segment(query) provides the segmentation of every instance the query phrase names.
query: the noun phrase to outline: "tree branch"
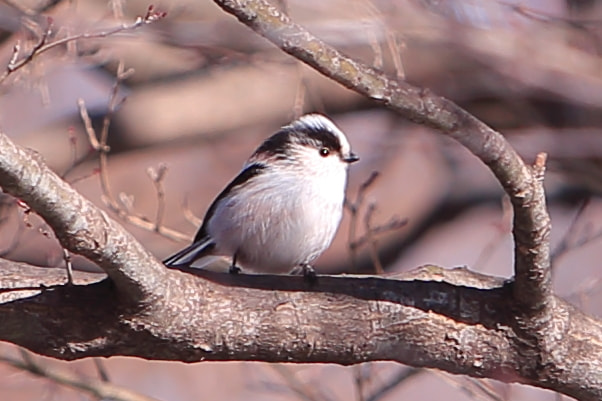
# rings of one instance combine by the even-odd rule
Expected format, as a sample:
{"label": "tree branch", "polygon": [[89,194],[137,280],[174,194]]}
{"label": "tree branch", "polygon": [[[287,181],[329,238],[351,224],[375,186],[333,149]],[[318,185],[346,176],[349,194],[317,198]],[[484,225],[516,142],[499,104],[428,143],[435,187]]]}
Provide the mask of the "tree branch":
{"label": "tree branch", "polygon": [[[374,277],[320,277],[317,285],[311,286],[300,277],[261,275],[230,275],[200,270],[192,274],[170,270],[164,275],[165,295],[161,299],[137,308],[121,303],[119,290],[100,275],[89,285],[42,287],[32,295],[32,285],[54,285],[65,274],[58,269],[47,269],[0,261],[0,288],[8,288],[18,282],[28,287],[28,291],[10,290],[0,297],[12,295],[12,302],[0,302],[0,339],[24,346],[38,353],[69,360],[91,356],[129,355],[152,359],[177,360],[189,362],[213,360],[258,360],[274,362],[314,362],[348,364],[380,360],[392,360],[418,367],[430,367],[477,377],[488,377],[510,382],[521,382],[552,389],[584,399],[599,399],[602,393],[602,324],[584,315],[560,299],[555,299],[555,310],[565,326],[554,353],[543,356],[536,345],[526,342],[512,328],[514,309],[510,302],[511,287],[502,280],[459,269],[442,269],[430,265],[393,279]],[[76,272],[75,282],[94,280],[93,275]],[[546,369],[531,362],[536,356]]]}
{"label": "tree branch", "polygon": [[105,381],[88,377],[82,377],[81,375],[64,370],[58,369],[55,367],[49,368],[37,362],[25,353],[22,354],[24,358],[20,359],[4,355],[0,355],[0,361],[21,370],[29,372],[37,376],[48,378],[59,384],[84,391],[99,399],[107,399],[115,401],[157,401],[156,399],[145,396]]}
{"label": "tree branch", "polygon": [[516,275],[514,298],[522,303],[524,312],[530,314],[538,313],[546,307],[551,295],[551,284],[549,249],[550,223],[543,194],[542,176],[535,176],[501,134],[495,131],[449,100],[434,94],[427,89],[415,87],[402,80],[389,78],[384,73],[350,58],[325,43],[294,22],[276,7],[264,0],[213,0],[223,9],[286,52],[348,88],[387,106],[412,121],[438,129],[461,143],[489,167],[510,197],[514,208],[515,268]]}
{"label": "tree branch", "polygon": [[123,301],[139,302],[147,296],[159,292],[165,268],[125,230],[102,211],[96,208],[91,202],[84,198],[46,166],[37,152],[18,147],[4,134],[0,132],[0,185],[4,191],[24,201],[43,218],[51,226],[62,245],[70,251],[87,257],[105,270],[119,289]]}
{"label": "tree branch", "polygon": [[259,360],[277,362],[326,362],[348,364],[377,360],[393,360],[413,366],[438,368],[454,373],[525,383],[551,389],[585,400],[602,399],[602,323],[583,314],[551,293],[549,255],[549,223],[542,184],[546,156],[540,154],[533,168],[525,165],[504,138],[450,101],[380,73],[339,53],[307,32],[265,1],[215,0],[221,6],[286,51],[339,82],[387,106],[414,121],[434,127],[456,139],[487,164],[511,198],[514,210],[515,280],[507,282],[460,269],[446,270],[430,266],[401,276],[402,280],[371,277],[321,277],[313,287],[299,277],[247,275],[234,276],[202,271],[188,273],[165,269],[129,234],[50,171],[37,155],[15,146],[5,135],[0,134],[0,187],[23,200],[48,222],[65,248],[97,262],[110,279],[76,273],[74,282],[87,285],[57,285],[65,273],[0,260],[0,338],[61,359],[118,355],[192,362],[204,360]]}

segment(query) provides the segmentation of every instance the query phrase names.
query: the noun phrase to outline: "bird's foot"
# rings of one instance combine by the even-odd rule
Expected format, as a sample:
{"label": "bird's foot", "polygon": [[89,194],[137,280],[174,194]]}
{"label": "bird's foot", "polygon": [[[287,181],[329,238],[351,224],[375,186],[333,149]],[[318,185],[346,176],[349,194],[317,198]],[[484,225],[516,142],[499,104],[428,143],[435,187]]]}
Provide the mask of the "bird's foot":
{"label": "bird's foot", "polygon": [[243,270],[239,267],[233,264],[229,266],[229,273],[232,274],[240,274],[242,271]]}
{"label": "bird's foot", "polygon": [[306,263],[300,265],[301,271],[305,280],[311,284],[313,284],[317,281],[317,277],[316,273],[314,269],[310,264]]}

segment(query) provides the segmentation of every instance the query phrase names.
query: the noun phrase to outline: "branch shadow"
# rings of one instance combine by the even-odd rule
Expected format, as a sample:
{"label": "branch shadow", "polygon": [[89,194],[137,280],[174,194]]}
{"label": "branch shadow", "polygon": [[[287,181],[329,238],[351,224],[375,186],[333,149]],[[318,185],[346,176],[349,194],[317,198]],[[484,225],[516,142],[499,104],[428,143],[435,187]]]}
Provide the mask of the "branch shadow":
{"label": "branch shadow", "polygon": [[441,281],[441,277],[430,279],[401,279],[372,276],[318,275],[316,281],[311,282],[301,276],[261,274],[231,274],[200,269],[180,267],[172,269],[202,278],[220,286],[247,288],[269,291],[326,293],[347,296],[368,301],[390,302],[446,316],[456,321],[471,325],[480,324],[490,329],[496,329],[501,324],[510,324],[513,315],[512,306],[512,282],[500,279],[488,280],[488,288],[480,288]]}

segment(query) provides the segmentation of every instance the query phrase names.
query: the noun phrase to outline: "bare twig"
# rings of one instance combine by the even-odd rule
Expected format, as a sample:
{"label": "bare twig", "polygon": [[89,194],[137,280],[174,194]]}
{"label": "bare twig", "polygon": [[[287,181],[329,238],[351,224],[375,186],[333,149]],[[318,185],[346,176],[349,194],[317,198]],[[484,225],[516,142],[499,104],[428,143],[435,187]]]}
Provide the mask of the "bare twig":
{"label": "bare twig", "polygon": [[370,203],[364,217],[364,222],[365,236],[370,246],[369,247],[370,254],[376,274],[384,274],[384,270],[379,258],[377,241],[374,235],[373,229],[371,226],[371,220],[374,213],[376,209],[376,203]]}
{"label": "bare twig", "polygon": [[93,361],[99,375],[100,379],[104,382],[110,382],[110,378],[109,377],[108,372],[104,364],[100,358],[93,358]]}
{"label": "bare twig", "polygon": [[597,27],[602,24],[602,20],[598,19],[578,19],[561,17],[545,13],[528,7],[523,4],[500,1],[499,3],[509,8],[518,14],[535,21],[544,22],[560,23],[580,28],[584,28],[587,26]]}
{"label": "bare twig", "polygon": [[297,87],[295,92],[295,96],[293,104],[293,117],[296,118],[300,117],[303,113],[305,106],[307,95],[307,86],[302,63],[297,62],[297,70],[298,74]]}
{"label": "bare twig", "polygon": [[[16,211],[18,216],[18,209],[15,207],[19,204],[13,198],[8,195],[0,194],[0,224],[5,223],[9,218],[8,216]],[[16,225],[16,230],[9,235],[5,235],[2,237],[11,239],[4,249],[0,249],[0,257],[3,257],[15,249],[20,240],[24,225],[19,222]]]}
{"label": "bare twig", "polygon": [[202,219],[195,215],[189,207],[188,194],[186,194],[183,199],[182,206],[183,214],[187,221],[190,222],[193,227],[200,227],[202,223]]}
{"label": "bare twig", "polygon": [[289,389],[301,399],[305,401],[324,401],[325,397],[321,397],[315,393],[316,389],[299,381],[292,371],[285,366],[281,364],[273,364],[269,366],[282,377],[281,378],[285,381]]}
{"label": "bare twig", "polygon": [[85,131],[88,137],[89,142],[92,147],[95,151],[108,151],[111,149],[105,149],[98,141],[94,127],[93,127],[91,118],[89,116],[84,100],[80,98],[77,102],[80,113],[80,116],[84,124]]}
{"label": "bare twig", "polygon": [[28,53],[19,60],[21,49],[21,45],[18,41],[13,48],[13,52],[5,71],[0,77],[0,84],[12,73],[26,65],[33,60],[34,56],[44,51],[43,49],[48,39],[52,32],[52,19],[48,17],[47,22],[48,26],[41,35],[36,43]]}
{"label": "bare twig", "polygon": [[398,371],[398,373],[391,378],[383,385],[378,389],[373,392],[370,396],[366,398],[366,401],[377,401],[389,394],[395,389],[412,377],[418,374],[425,372],[425,369],[420,369],[408,367],[404,367]]}
{"label": "bare twig", "polygon": [[512,209],[508,196],[503,196],[501,203],[502,207],[502,216],[499,222],[495,222],[494,226],[496,229],[496,234],[483,248],[480,252],[473,266],[477,268],[482,268],[489,259],[495,250],[502,242],[505,236],[511,232],[512,228]]}
{"label": "bare twig", "polygon": [[67,282],[70,286],[74,284],[73,277],[73,271],[71,257],[69,252],[67,249],[63,248],[63,258],[65,262],[66,271],[67,275]]}
{"label": "bare twig", "polygon": [[[124,199],[128,199],[125,194],[119,194],[119,201],[115,196],[110,184],[108,164],[108,154],[111,148],[107,145],[110,124],[113,116],[122,101],[118,98],[120,83],[133,74],[133,69],[125,70],[124,65],[120,61],[116,75],[116,80],[112,88],[108,109],[104,117],[100,135],[97,134],[93,126],[83,99],[78,99],[78,105],[87,136],[93,149],[99,154],[99,165],[98,169],[103,197],[102,198],[108,208],[122,219],[138,227],[155,232],[167,238],[178,241],[190,240],[188,236],[178,231],[162,226],[158,226],[162,221],[164,210],[164,200],[161,198],[164,194],[162,190],[157,190],[157,194],[159,198],[159,205],[156,218],[154,222],[143,216],[132,214],[132,201],[124,203]],[[163,179],[165,172],[162,168],[157,178]],[[162,183],[155,184],[156,189],[158,184],[162,189]]]}
{"label": "bare twig", "polygon": [[401,56],[400,48],[403,47],[394,31],[388,28],[386,32],[387,36],[387,44],[392,57],[395,68],[396,74],[397,79],[405,79],[405,70]]}
{"label": "bare twig", "polygon": [[354,367],[352,371],[354,380],[356,397],[356,401],[366,401],[365,394],[366,390],[365,390],[369,380],[371,374],[366,374],[366,369],[370,368],[372,364],[361,364]]}
{"label": "bare twig", "polygon": [[120,25],[120,26],[96,32],[83,33],[69,36],[50,42],[47,41],[52,31],[52,20],[49,19],[48,28],[29,52],[21,57],[21,46],[19,43],[15,44],[12,57],[7,66],[5,71],[0,77],[0,85],[11,74],[20,69],[32,61],[37,56],[49,50],[71,42],[83,39],[102,38],[126,31],[130,31],[159,20],[165,17],[167,13],[160,11],[155,11],[153,6],[149,6],[145,15],[137,17],[133,23]]}
{"label": "bare twig", "polygon": [[160,163],[157,169],[150,167],[147,169],[147,173],[151,179],[155,188],[158,202],[156,217],[155,222],[155,231],[159,233],[162,228],[162,223],[164,215],[165,205],[165,196],[163,184],[163,181],[167,171],[167,165],[163,163]]}
{"label": "bare twig", "polygon": [[126,70],[122,61],[120,61],[117,69],[115,81],[113,85],[107,112],[104,117],[100,135],[100,140],[97,142],[99,155],[100,180],[103,193],[108,201],[108,207],[118,211],[120,207],[113,194],[110,184],[108,169],[108,154],[110,149],[107,144],[110,125],[114,114],[117,108],[125,99],[118,99],[119,88],[122,82],[128,78],[134,73],[133,69]]}
{"label": "bare twig", "polygon": [[[350,248],[357,249],[362,246],[374,239],[375,236],[382,234],[387,233],[398,230],[406,226],[408,222],[407,218],[402,219],[394,216],[392,217],[386,222],[377,226],[371,226],[371,220],[365,220],[366,234],[355,240],[354,242],[350,243]],[[367,217],[371,217],[372,214],[376,208],[372,203],[369,207],[370,216],[367,212]]]}
{"label": "bare twig", "polygon": [[471,398],[479,400],[496,401],[504,401],[504,399],[493,389],[485,384],[481,381],[470,378],[460,378],[446,374],[445,372],[434,371],[431,373],[435,374],[443,380],[467,394]]}
{"label": "bare twig", "polygon": [[164,267],[149,254],[133,237],[88,200],[84,198],[46,166],[37,154],[17,146],[5,135],[0,132],[0,171],[1,185],[3,190],[21,200],[23,204],[35,210],[54,231],[62,246],[72,252],[77,253],[97,262],[111,278],[115,285],[123,290],[124,299],[138,300],[157,290],[158,283],[153,279],[166,273]]}
{"label": "bare twig", "polygon": [[[77,152],[77,137],[71,127],[69,130],[69,140],[71,151],[71,155],[72,161],[69,167],[62,173],[61,177],[64,179],[81,164],[91,158],[91,156],[95,154],[95,149],[92,145],[86,154],[78,157]],[[78,104],[82,118],[84,122],[86,132],[90,139],[90,132],[95,133],[91,125],[91,121],[88,115],[82,100],[78,98]],[[82,179],[81,177],[70,181],[71,184]],[[94,141],[96,141],[95,136],[92,135]]]}
{"label": "bare twig", "polygon": [[366,366],[362,365],[358,365],[353,367],[353,382],[355,385],[355,393],[357,401],[365,401],[366,399],[364,395],[366,384],[366,375],[364,371]]}
{"label": "bare twig", "polygon": [[374,170],[367,179],[360,184],[355,198],[353,201],[345,200],[345,205],[350,212],[350,221],[348,237],[348,244],[351,256],[352,263],[355,267],[357,260],[357,251],[358,246],[352,245],[356,243],[357,229],[359,211],[363,203],[366,191],[374,184],[380,173]]}
{"label": "bare twig", "polygon": [[101,380],[85,377],[85,378],[65,370],[61,370],[55,367],[51,367],[45,366],[37,362],[30,353],[21,348],[19,348],[22,359],[18,359],[7,355],[0,355],[0,361],[21,370],[26,371],[37,376],[47,378],[56,383],[72,388],[78,389],[88,393],[100,399],[109,399],[119,401],[157,401],[157,400],[107,382]]}
{"label": "bare twig", "polygon": [[33,16],[39,14],[37,13],[43,12],[60,3],[63,0],[49,0],[41,2],[37,2],[35,5],[35,8],[31,8],[14,0],[1,0],[6,4],[29,16]]}
{"label": "bare twig", "polygon": [[377,235],[397,230],[403,227],[407,224],[407,219],[400,219],[393,217],[386,223],[376,226],[372,226],[372,217],[376,209],[376,204],[370,203],[364,216],[364,235],[356,239],[359,212],[364,202],[366,192],[374,183],[380,174],[375,171],[359,186],[355,201],[350,201],[346,200],[345,206],[350,210],[351,215],[348,238],[348,246],[350,251],[352,263],[355,267],[357,259],[357,250],[365,244],[369,244],[370,248],[370,256],[375,270],[377,274],[383,274],[384,270],[380,261],[378,253]]}
{"label": "bare twig", "polygon": [[567,230],[562,239],[552,252],[551,257],[553,270],[557,265],[559,260],[566,254],[602,237],[602,230],[597,230],[596,232],[592,232],[593,227],[590,221],[586,221],[581,228],[579,224],[584,218],[584,214],[591,202],[591,198],[587,198],[579,205],[575,214]]}

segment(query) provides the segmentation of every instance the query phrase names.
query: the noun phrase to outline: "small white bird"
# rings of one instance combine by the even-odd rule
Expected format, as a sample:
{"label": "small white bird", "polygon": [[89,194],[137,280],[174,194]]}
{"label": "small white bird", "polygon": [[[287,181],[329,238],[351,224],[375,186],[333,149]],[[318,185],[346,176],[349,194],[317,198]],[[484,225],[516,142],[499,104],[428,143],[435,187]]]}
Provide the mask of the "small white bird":
{"label": "small white bird", "polygon": [[231,274],[240,272],[238,265],[256,272],[273,273],[302,272],[305,276],[314,277],[315,273],[310,264],[331,244],[341,220],[347,180],[348,165],[360,159],[351,150],[348,140],[342,131],[326,117],[318,114],[308,114],[282,128],[259,146],[247,161],[242,170],[215,199],[209,208],[192,244],[163,261],[168,266],[189,266],[198,259],[212,255],[232,257]]}

